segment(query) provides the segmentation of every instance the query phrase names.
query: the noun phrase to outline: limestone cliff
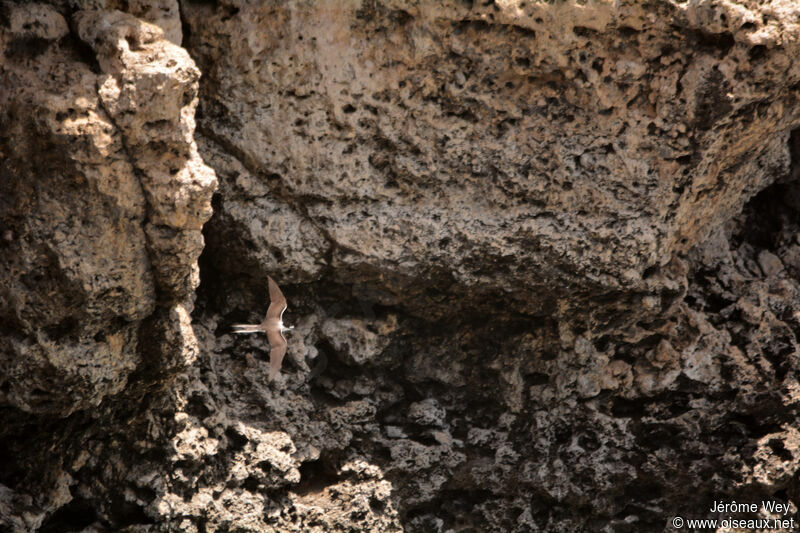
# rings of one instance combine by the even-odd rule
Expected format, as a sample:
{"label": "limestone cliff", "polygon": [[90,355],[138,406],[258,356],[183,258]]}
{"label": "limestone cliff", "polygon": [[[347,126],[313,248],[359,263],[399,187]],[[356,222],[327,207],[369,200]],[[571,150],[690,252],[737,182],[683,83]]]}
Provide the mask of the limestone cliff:
{"label": "limestone cliff", "polygon": [[[786,519],[798,512],[800,276],[800,4],[790,0],[328,1],[54,0],[0,5],[0,531],[78,532],[327,531],[489,532],[672,531],[674,518],[725,518],[708,511],[714,501],[789,503]],[[231,323],[259,321],[267,307],[267,274],[279,281],[289,302],[289,353],[279,380],[267,383],[269,345],[262,336],[233,337]],[[779,518],[761,511],[741,517]]]}

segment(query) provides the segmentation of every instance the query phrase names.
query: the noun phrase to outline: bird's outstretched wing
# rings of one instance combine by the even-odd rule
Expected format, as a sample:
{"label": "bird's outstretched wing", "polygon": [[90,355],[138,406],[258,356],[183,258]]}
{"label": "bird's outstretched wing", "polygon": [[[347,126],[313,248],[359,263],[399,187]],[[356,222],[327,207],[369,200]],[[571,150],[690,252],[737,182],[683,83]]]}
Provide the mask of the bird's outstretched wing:
{"label": "bird's outstretched wing", "polygon": [[268,282],[270,302],[266,315],[266,319],[274,318],[281,319],[283,313],[287,307],[287,303],[285,297],[276,283],[272,278],[268,276]]}
{"label": "bird's outstretched wing", "polygon": [[282,362],[287,350],[287,341],[279,330],[270,328],[267,332],[268,339],[270,346],[270,366],[268,380],[271,381],[277,376],[280,370]]}

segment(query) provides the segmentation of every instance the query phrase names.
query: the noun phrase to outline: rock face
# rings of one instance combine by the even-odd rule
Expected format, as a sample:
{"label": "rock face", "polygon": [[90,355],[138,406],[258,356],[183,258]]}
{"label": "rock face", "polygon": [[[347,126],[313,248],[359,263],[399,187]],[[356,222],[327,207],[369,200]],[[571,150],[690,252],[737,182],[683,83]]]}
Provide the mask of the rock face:
{"label": "rock face", "polygon": [[[210,199],[216,184],[215,172],[200,159],[194,140],[194,116],[200,72],[185,50],[163,39],[162,29],[120,11],[65,11],[43,4],[2,4],[0,47],[3,55],[0,126],[0,223],[2,230],[0,308],[3,342],[0,346],[0,402],[6,409],[4,448],[13,464],[2,483],[21,475],[44,478],[31,468],[48,446],[26,451],[33,426],[97,408],[103,401],[124,391],[134,371],[150,375],[150,386],[190,363],[198,351],[189,319],[199,278],[197,259],[203,249],[202,225],[211,215]],[[69,456],[45,463],[59,481],[58,494],[25,503],[29,509],[15,517],[14,526],[25,531],[36,529],[45,515],[70,501],[71,478],[60,466]]]}
{"label": "rock face", "polygon": [[[201,131],[238,159],[248,172],[231,167],[230,192],[221,195],[218,234],[238,228],[236,239],[225,239],[215,256],[248,256],[237,270],[244,273],[286,272],[287,281],[318,279],[326,272],[345,283],[357,279],[388,291],[384,303],[420,311],[471,303],[502,290],[509,304],[526,313],[553,312],[584,294],[597,306],[598,295],[654,291],[649,275],[706,237],[709,230],[740,211],[746,198],[788,170],[787,133],[798,119],[794,86],[800,79],[795,46],[779,46],[798,30],[788,19],[764,23],[756,12],[725,4],[622,6],[605,3],[493,3],[482,7],[468,3],[344,2],[310,10],[295,4],[223,2],[221,6],[187,4],[188,46],[209,78],[203,89]],[[253,206],[256,198],[282,207]]]}
{"label": "rock face", "polygon": [[216,181],[213,171],[201,161],[193,141],[198,72],[185,50],[163,40],[161,29],[121,12],[82,11],[72,15],[73,35],[64,16],[49,6],[38,4],[30,6],[5,6],[3,90],[2,176],[4,261],[0,267],[4,281],[0,304],[6,337],[2,350],[3,392],[7,403],[25,411],[63,415],[98,404],[105,396],[121,391],[128,375],[140,362],[137,331],[144,319],[160,312],[175,315],[151,326],[156,329],[186,329],[188,314],[199,278],[196,262],[204,244],[200,229],[210,215],[210,197]]}
{"label": "rock face", "polygon": [[[791,517],[800,503],[797,485],[800,304],[800,133],[800,6],[788,1],[514,2],[120,2],[102,1],[0,5],[0,238],[0,523],[15,531],[663,531],[675,516],[708,518],[713,501],[789,502]],[[263,317],[268,273],[281,283],[289,303],[289,354],[278,382],[267,383],[268,344],[262,336],[232,337],[229,324]]]}

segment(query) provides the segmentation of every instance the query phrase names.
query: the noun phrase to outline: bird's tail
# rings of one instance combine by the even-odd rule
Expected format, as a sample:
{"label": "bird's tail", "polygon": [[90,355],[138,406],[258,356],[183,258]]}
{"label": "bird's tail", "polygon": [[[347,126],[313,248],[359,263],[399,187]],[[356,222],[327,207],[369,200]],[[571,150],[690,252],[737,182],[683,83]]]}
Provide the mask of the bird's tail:
{"label": "bird's tail", "polygon": [[250,333],[263,332],[263,329],[257,324],[235,324],[231,326],[234,328],[233,333],[242,334]]}

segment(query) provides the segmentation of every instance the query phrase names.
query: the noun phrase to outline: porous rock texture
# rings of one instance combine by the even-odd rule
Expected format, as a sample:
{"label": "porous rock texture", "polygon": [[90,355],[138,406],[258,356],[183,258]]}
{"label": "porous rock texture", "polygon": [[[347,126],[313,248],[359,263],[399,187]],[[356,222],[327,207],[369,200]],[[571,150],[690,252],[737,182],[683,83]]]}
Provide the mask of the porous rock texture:
{"label": "porous rock texture", "polygon": [[[800,506],[798,340],[800,333],[800,5],[790,0],[413,2],[389,0],[311,2],[55,0],[36,4],[5,2],[0,7],[0,522],[8,531],[410,531],[671,531],[672,517],[718,518],[708,510],[714,501],[788,501],[792,517]],[[263,336],[233,337],[231,323],[259,321],[267,307],[266,275],[279,281],[289,302],[289,351],[278,381],[267,383],[269,345]]]}

